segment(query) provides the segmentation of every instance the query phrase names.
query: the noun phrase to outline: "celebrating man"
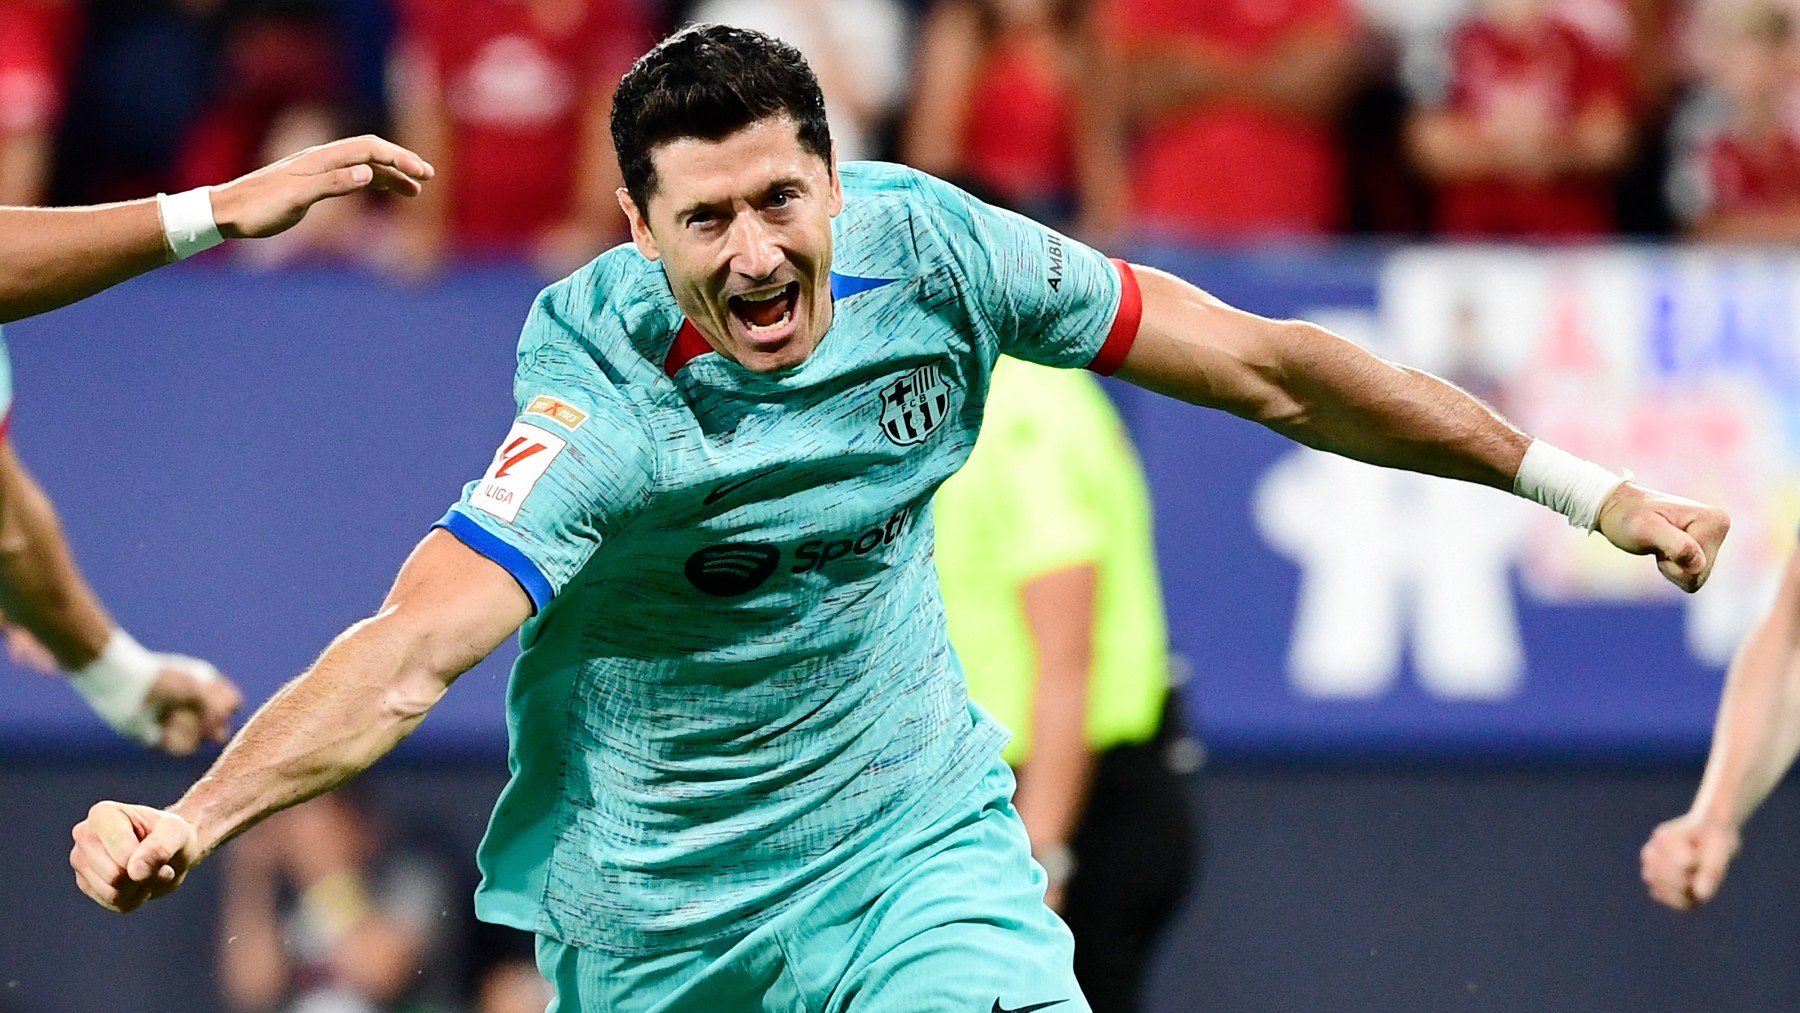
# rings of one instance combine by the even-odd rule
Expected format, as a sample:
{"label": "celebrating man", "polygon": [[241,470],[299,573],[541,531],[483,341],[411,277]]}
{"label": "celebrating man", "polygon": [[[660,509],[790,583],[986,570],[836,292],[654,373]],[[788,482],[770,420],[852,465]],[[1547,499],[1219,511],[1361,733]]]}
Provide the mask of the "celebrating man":
{"label": "celebrating man", "polygon": [[931,557],[930,496],[972,448],[993,363],[1001,351],[1054,366],[1090,368],[1261,422],[1296,439],[1361,459],[1521,491],[1659,565],[1684,590],[1698,589],[1727,530],[1721,511],[1651,492],[1527,437],[1460,389],[1375,357],[1318,327],[1237,312],[1173,276],[1121,263],[910,169],[834,162],[818,81],[794,49],[755,32],[702,24],[668,38],[624,76],[612,120],[635,245],[615,249],[541,294],[524,327],[515,388],[521,412],[486,472],[413,552],[381,610],[343,635],[253,718],[207,775],[167,810],[103,801],[75,828],[71,859],[83,891],[108,908],[126,911],[177,887],[192,866],[262,816],[327,790],[370,765],[415,728],[456,677],[524,626],[509,698],[513,774],[481,848],[480,916],[533,932],[561,1009],[1084,1010],[1067,931],[1043,902],[1045,881],[1013,806],[1000,726],[971,705],[946,635]]}

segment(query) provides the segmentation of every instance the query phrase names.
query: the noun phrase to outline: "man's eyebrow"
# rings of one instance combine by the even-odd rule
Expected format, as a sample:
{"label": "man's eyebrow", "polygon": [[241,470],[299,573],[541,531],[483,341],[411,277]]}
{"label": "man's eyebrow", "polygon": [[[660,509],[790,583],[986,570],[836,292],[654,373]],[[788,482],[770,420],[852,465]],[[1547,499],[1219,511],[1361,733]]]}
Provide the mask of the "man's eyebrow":
{"label": "man's eyebrow", "polygon": [[677,210],[675,217],[677,221],[682,221],[703,210],[714,210],[722,204],[728,203],[728,201],[707,201],[701,200],[692,203]]}

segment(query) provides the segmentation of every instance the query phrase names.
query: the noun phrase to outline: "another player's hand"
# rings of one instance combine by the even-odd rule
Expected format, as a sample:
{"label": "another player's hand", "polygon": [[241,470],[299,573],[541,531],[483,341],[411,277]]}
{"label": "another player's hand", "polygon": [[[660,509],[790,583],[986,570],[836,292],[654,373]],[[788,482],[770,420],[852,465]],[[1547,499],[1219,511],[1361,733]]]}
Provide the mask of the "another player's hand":
{"label": "another player's hand", "polygon": [[205,740],[223,744],[230,736],[232,719],[243,703],[242,694],[234,684],[210,664],[200,659],[174,654],[157,654],[162,666],[144,704],[144,710],[157,729],[154,746],[172,755],[183,756],[193,754]]}
{"label": "another player's hand", "polygon": [[86,819],[73,828],[70,861],[79,889],[102,906],[118,913],[130,912],[148,900],[162,897],[178,888],[191,867],[200,860],[197,835],[193,826],[175,813],[140,805],[103,801],[92,806]]}
{"label": "another player's hand", "polygon": [[1659,825],[1641,850],[1642,877],[1653,899],[1673,909],[1686,911],[1706,903],[1715,896],[1740,845],[1739,830],[1731,824],[1707,819],[1692,812]]}
{"label": "another player's hand", "polygon": [[1686,592],[1698,591],[1708,578],[1731,523],[1726,513],[1718,508],[1656,492],[1626,481],[1613,492],[1600,511],[1597,529],[1617,547],[1629,553],[1653,555],[1663,576]]}
{"label": "another player's hand", "polygon": [[215,221],[225,238],[264,237],[278,234],[298,223],[314,203],[376,186],[404,196],[416,196],[434,173],[433,167],[417,154],[371,134],[308,148],[233,181],[213,188],[211,198]]}

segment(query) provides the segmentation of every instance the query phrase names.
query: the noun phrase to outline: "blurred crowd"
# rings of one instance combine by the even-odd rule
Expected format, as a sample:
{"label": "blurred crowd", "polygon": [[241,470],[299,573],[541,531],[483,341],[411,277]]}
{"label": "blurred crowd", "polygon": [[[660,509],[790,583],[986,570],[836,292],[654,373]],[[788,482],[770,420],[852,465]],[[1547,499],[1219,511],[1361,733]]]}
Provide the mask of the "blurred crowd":
{"label": "blurred crowd", "polygon": [[249,831],[225,852],[216,975],[223,1006],[234,1013],[542,1013],[552,996],[536,969],[529,935],[474,922],[468,898],[473,886],[457,870],[463,866],[426,827],[409,827],[382,814],[392,809],[353,785],[280,813]]}
{"label": "blurred crowd", "polygon": [[445,182],[400,210],[336,204],[299,231],[246,253],[268,261],[358,259],[403,276],[428,277],[451,258],[531,257],[548,273],[565,272],[623,235],[607,121],[612,83],[659,34],[692,19],[758,27],[791,41],[810,57],[824,83],[840,157],[903,160],[1101,243],[1138,235],[1210,243],[1348,234],[1574,240],[1617,234],[1781,242],[1800,235],[1800,0],[458,0],[0,0],[0,204],[91,203],[219,181],[305,145],[348,132],[381,131],[430,155]]}

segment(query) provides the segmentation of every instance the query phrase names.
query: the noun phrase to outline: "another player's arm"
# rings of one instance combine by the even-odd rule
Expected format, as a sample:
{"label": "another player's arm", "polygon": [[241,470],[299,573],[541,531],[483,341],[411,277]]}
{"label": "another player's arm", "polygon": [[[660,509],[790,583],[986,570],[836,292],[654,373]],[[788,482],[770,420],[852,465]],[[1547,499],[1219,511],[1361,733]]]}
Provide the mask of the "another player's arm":
{"label": "another player's arm", "polygon": [[1033,701],[1031,751],[1019,777],[1014,803],[1030,835],[1033,852],[1052,879],[1046,902],[1060,910],[1062,889],[1073,869],[1069,843],[1085,809],[1096,757],[1086,740],[1086,722],[1092,669],[1097,572],[1090,562],[1039,575],[1025,583],[1020,592],[1025,616],[1036,657],[1036,687]]}
{"label": "another player's arm", "polygon": [[112,620],[77,568],[52,503],[20,460],[10,440],[0,442],[0,610],[12,622],[24,628],[46,648],[65,672],[79,670],[99,657],[113,630]]}
{"label": "another player's arm", "polygon": [[1739,846],[1741,828],[1790,769],[1800,751],[1800,553],[1788,561],[1776,602],[1742,645],[1728,673],[1717,716],[1710,754],[1698,792],[1688,812],[1657,827],[1641,851],[1642,876],[1653,898],[1672,908],[1684,911],[1709,901],[1716,893]]}
{"label": "another player's arm", "polygon": [[340,635],[309,670],[289,683],[255,714],[206,774],[167,810],[102,801],[75,830],[71,862],[81,889],[102,906],[122,913],[175,889],[189,869],[235,835],[274,812],[323,793],[367,768],[411,733],[459,675],[488,655],[531,615],[531,600],[507,572],[442,531],[433,531],[412,553],[379,611]]}
{"label": "another player's arm", "polygon": [[[1273,320],[1232,308],[1173,275],[1137,266],[1142,302],[1142,323],[1119,375],[1139,385],[1200,405],[1219,408],[1263,424],[1303,444],[1370,463],[1515,490],[1532,439],[1477,399],[1437,377],[1381,358],[1324,329],[1306,322]],[[1729,525],[1725,512],[1620,481],[1593,503],[1592,525],[1625,552],[1654,555],[1664,576],[1690,593],[1704,584]]]}
{"label": "another player's arm", "polygon": [[205,662],[183,656],[152,654],[117,627],[76,565],[53,504],[21,462],[10,440],[0,439],[0,612],[41,644],[101,717],[122,734],[180,756],[193,752],[205,737],[223,743],[242,698],[237,689]]}
{"label": "another player's arm", "polygon": [[364,136],[310,148],[223,185],[196,192],[181,207],[201,218],[165,222],[164,209],[172,205],[154,198],[82,208],[0,208],[0,323],[14,320],[74,302],[171,261],[181,249],[170,243],[172,233],[216,228],[216,239],[272,236],[298,223],[314,203],[376,185],[410,197],[434,174],[431,166],[415,154],[379,138]]}

